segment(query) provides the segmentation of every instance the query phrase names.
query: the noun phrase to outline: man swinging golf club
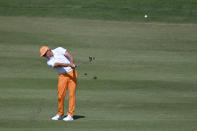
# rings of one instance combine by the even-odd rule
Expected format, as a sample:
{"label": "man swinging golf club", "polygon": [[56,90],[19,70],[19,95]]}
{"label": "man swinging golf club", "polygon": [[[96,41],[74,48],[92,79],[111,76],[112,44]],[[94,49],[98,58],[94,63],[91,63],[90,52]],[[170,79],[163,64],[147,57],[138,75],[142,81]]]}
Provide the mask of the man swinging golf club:
{"label": "man swinging golf club", "polygon": [[[50,119],[55,120],[59,120],[63,119],[65,121],[72,121],[73,119],[75,108],[75,95],[77,83],[77,72],[75,69],[76,66],[75,66],[72,55],[65,49],[61,47],[51,50],[48,46],[42,46],[40,49],[40,57],[44,57],[48,59],[47,62],[47,64],[51,67],[56,69],[58,73],[58,112],[55,116]],[[67,117],[64,117],[64,102],[66,94],[66,90],[68,89],[69,91],[69,111]]]}

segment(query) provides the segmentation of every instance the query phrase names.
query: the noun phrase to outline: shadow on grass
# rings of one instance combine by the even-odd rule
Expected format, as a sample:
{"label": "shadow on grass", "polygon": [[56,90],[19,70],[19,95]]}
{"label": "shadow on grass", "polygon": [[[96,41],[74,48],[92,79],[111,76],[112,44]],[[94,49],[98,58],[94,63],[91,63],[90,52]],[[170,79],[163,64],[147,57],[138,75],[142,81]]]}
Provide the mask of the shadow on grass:
{"label": "shadow on grass", "polygon": [[79,115],[75,115],[73,116],[74,120],[75,120],[83,118],[85,118],[85,116]]}

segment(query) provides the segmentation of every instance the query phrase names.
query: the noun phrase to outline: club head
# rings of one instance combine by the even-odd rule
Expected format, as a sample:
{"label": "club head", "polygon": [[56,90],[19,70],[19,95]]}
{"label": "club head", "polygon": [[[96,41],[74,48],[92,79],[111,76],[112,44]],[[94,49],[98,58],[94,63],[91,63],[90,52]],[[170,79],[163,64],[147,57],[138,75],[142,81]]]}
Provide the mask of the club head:
{"label": "club head", "polygon": [[91,56],[89,56],[89,62],[93,62],[91,61],[95,60],[95,57]]}

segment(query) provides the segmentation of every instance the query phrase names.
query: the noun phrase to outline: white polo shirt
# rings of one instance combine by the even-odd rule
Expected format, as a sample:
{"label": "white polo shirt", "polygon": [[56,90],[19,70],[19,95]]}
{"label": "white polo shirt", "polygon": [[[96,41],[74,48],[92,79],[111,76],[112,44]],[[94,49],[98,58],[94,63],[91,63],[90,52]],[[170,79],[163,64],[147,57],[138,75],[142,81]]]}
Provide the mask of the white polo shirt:
{"label": "white polo shirt", "polygon": [[[63,47],[59,47],[57,48],[52,50],[53,54],[53,57],[48,58],[47,64],[51,67],[54,68],[54,64],[56,63],[59,63],[70,64],[70,60],[66,57],[65,58],[66,49],[62,48]],[[71,67],[56,67],[55,69],[57,70],[58,74],[67,73],[73,70],[72,69]]]}

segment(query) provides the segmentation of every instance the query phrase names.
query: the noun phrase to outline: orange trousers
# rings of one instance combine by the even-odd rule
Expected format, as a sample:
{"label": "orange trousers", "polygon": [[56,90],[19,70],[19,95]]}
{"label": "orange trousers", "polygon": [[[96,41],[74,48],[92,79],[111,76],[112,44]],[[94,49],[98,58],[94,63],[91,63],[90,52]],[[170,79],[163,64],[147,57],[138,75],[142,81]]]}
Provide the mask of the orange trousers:
{"label": "orange trousers", "polygon": [[66,74],[59,74],[58,79],[58,115],[61,116],[64,114],[64,104],[66,93],[67,88],[69,92],[69,110],[68,114],[73,117],[74,116],[75,106],[75,97],[77,82],[77,71],[75,70],[72,71]]}

